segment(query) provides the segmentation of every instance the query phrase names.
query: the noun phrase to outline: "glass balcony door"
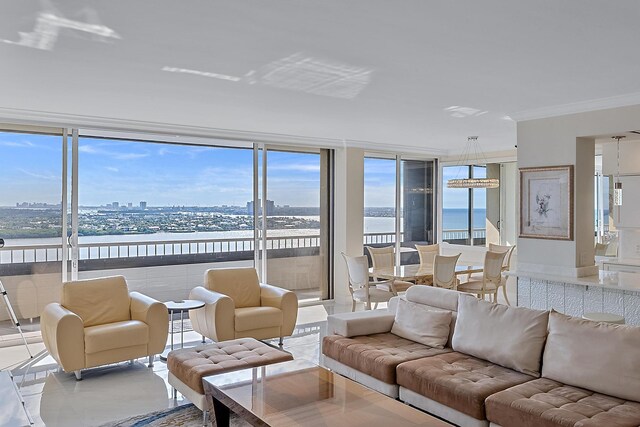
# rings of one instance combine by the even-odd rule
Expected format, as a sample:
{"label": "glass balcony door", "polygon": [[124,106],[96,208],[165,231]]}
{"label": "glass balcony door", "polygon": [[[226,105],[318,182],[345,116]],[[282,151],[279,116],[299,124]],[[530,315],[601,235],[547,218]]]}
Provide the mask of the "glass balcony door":
{"label": "glass balcony door", "polygon": [[295,151],[268,146],[257,151],[258,170],[256,174],[259,190],[251,210],[257,218],[257,234],[261,251],[257,255],[256,265],[260,265],[261,280],[272,285],[295,291],[300,301],[316,301],[328,298],[329,200],[329,172],[330,154],[328,150]]}
{"label": "glass balcony door", "polygon": [[[61,129],[32,128],[34,129],[0,130],[0,154],[3,184],[0,188],[0,237],[4,243],[0,249],[0,279],[5,287],[16,314],[21,319],[38,317],[46,304],[58,299],[62,279],[67,270],[62,268],[67,259],[66,242],[63,238],[66,234],[66,137]],[[0,310],[0,321],[7,318],[5,310]]]}

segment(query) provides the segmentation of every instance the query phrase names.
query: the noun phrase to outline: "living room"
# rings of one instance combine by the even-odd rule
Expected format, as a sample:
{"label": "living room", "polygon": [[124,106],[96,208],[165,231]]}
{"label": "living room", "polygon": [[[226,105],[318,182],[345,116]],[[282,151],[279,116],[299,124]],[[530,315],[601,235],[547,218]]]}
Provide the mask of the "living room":
{"label": "living room", "polygon": [[[627,403],[579,412],[584,419],[627,409],[632,414],[626,425],[639,425],[637,383],[594,378],[604,389],[545,373],[554,338],[560,323],[596,348],[605,348],[591,364],[624,368],[639,357],[625,342],[637,342],[640,323],[640,265],[637,176],[640,106],[639,60],[631,54],[638,39],[638,6],[629,0],[612,5],[578,2],[519,4],[508,3],[339,2],[201,3],[185,6],[168,2],[111,3],[46,0],[0,5],[0,86],[0,157],[6,183],[0,191],[0,280],[7,312],[0,308],[0,367],[16,406],[6,424],[114,426],[122,420],[164,412],[166,426],[189,417],[196,426],[214,415],[179,375],[169,362],[168,350],[249,338],[329,371],[338,380],[375,390],[376,404],[411,417],[431,416],[458,425],[541,425],[519,418],[493,418],[485,395],[482,409],[465,412],[445,403],[445,390],[427,404],[402,388],[424,395],[418,385],[395,381],[406,361],[384,368],[394,376],[373,375],[357,355],[323,345],[324,337],[391,334],[398,308],[418,303],[453,313],[445,342],[437,345],[525,375],[545,378]],[[159,340],[140,354],[114,351],[85,336],[85,353],[58,341],[62,311],[75,307],[90,318],[104,307],[93,299],[112,286],[126,290],[138,316],[155,312]],[[492,321],[481,300],[489,300],[514,329],[474,331],[496,347],[516,342],[523,348],[541,340],[538,360],[521,362],[517,354],[497,355],[472,348],[464,310]],[[229,330],[212,322],[246,283],[266,285],[262,314],[251,317],[252,297],[232,303],[247,316]],[[514,313],[547,313],[538,336],[517,342],[519,320]],[[101,284],[76,307],[68,283]],[[237,272],[224,292],[208,278],[228,269]],[[570,323],[583,317],[608,332],[605,337]],[[366,258],[366,287],[353,277]],[[68,364],[66,351],[84,356],[82,364]],[[572,316],[568,327],[550,310]],[[465,300],[463,295],[480,296],[477,307]],[[173,302],[192,300],[204,304],[198,307]],[[126,356],[92,357],[94,351]]]}

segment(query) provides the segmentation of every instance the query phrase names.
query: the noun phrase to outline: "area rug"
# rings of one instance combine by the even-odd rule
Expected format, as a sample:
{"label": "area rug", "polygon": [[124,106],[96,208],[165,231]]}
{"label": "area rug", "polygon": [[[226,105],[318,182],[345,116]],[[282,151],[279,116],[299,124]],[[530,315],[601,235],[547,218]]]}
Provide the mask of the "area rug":
{"label": "area rug", "polygon": [[[202,412],[192,404],[188,404],[169,409],[129,418],[114,422],[104,424],[99,427],[202,427]],[[232,413],[230,419],[230,427],[246,427],[250,425]]]}

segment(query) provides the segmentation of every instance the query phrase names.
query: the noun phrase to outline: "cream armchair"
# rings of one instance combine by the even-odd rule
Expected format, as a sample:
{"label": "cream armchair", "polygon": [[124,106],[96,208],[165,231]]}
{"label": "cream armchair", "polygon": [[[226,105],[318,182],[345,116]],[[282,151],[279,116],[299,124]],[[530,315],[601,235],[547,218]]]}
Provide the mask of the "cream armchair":
{"label": "cream armchair", "polygon": [[202,335],[216,341],[224,341],[238,338],[251,337],[258,339],[280,338],[280,346],[284,336],[290,336],[293,332],[297,318],[298,302],[296,293],[277,287],[260,283],[255,268],[230,268],[228,269],[211,269],[205,272],[205,287],[195,287],[190,294],[190,298],[205,301],[205,307],[190,311],[189,315],[192,323],[193,329]]}
{"label": "cream armchair", "polygon": [[166,344],[168,333],[168,312],[165,305],[143,294],[129,291],[124,276],[116,276],[103,278],[69,282],[63,283],[61,303],[49,303],[41,315],[41,328],[44,344],[51,356],[55,359],[65,372],[74,372],[77,379],[81,380],[81,370],[102,365],[140,358],[145,356],[149,356],[149,367],[153,366],[154,356],[162,352]]}

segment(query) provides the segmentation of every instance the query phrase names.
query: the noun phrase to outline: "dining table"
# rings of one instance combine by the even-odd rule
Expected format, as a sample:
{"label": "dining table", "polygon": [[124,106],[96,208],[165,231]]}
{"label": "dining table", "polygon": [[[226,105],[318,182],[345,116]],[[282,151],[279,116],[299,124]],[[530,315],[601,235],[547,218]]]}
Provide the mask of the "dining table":
{"label": "dining table", "polygon": [[[431,285],[433,277],[433,265],[413,264],[399,265],[394,267],[378,268],[370,268],[369,271],[371,276],[378,279],[392,280],[409,281],[419,284]],[[483,273],[483,266],[479,265],[466,265],[462,264],[456,266],[455,272],[457,276],[470,275],[474,273]]]}

